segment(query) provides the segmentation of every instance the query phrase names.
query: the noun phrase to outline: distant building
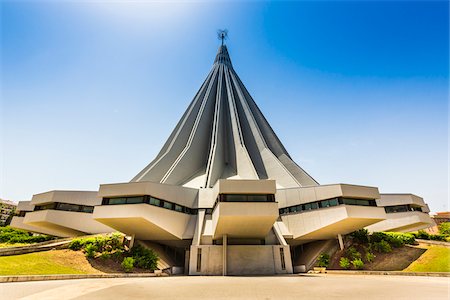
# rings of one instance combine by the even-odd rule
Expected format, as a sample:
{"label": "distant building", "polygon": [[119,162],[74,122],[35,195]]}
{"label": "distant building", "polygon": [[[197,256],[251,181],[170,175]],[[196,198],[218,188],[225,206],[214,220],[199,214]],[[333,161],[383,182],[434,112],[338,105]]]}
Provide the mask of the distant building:
{"label": "distant building", "polygon": [[429,233],[434,234],[438,234],[439,232],[439,225],[442,223],[446,222],[450,222],[450,212],[438,212],[434,214],[431,214],[431,218],[433,223],[431,227],[424,229]]}
{"label": "distant building", "polygon": [[0,199],[0,226],[4,226],[9,225],[14,214],[17,206],[14,202],[7,200]]}
{"label": "distant building", "polygon": [[[159,251],[160,258],[171,262],[166,265],[183,269],[191,275],[285,274],[307,269],[309,265],[307,257],[318,255],[324,248],[313,248],[314,255],[305,254],[309,244],[325,241],[335,246],[345,247],[341,236],[366,227],[381,231],[391,230],[406,231],[429,227],[431,223],[428,207],[421,197],[409,194],[380,194],[378,188],[342,183],[321,185],[292,159],[233,68],[226,45],[221,45],[211,71],[157,156],[129,182],[100,185],[99,191],[51,191],[34,195],[30,203],[20,203],[20,216],[15,217],[12,223],[14,227],[61,236],[74,236],[92,233],[119,231],[131,236],[139,242]],[[296,128],[299,140],[311,128]],[[152,123],[152,111],[144,122]],[[142,129],[142,139],[149,138]],[[282,106],[282,99],[274,99]],[[261,61],[261,71],[265,67]]]}

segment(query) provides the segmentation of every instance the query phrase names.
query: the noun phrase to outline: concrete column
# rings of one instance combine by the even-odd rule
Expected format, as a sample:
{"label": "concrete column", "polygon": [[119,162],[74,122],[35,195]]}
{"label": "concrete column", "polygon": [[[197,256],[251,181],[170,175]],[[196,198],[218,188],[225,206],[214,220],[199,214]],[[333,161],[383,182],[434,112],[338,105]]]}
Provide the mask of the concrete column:
{"label": "concrete column", "polygon": [[342,235],[340,234],[338,234],[337,238],[338,238],[340,249],[341,250],[345,249],[344,248],[344,245]]}
{"label": "concrete column", "polygon": [[133,248],[135,240],[135,234],[134,234],[129,237],[131,237],[129,247],[129,249]]}
{"label": "concrete column", "polygon": [[223,276],[226,276],[227,274],[227,235],[223,235]]}

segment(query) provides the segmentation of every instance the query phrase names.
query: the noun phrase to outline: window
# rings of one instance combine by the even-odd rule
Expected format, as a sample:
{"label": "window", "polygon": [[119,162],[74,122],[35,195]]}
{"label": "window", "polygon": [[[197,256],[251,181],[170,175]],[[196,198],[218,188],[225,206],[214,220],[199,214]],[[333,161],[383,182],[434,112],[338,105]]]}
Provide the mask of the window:
{"label": "window", "polygon": [[151,197],[150,196],[150,201],[148,202],[152,205],[159,206],[161,205],[161,200]]}
{"label": "window", "polygon": [[284,248],[280,248],[280,257],[281,265],[281,269],[284,270],[286,269],[285,260],[284,252]]}
{"label": "window", "polygon": [[94,209],[94,206],[80,205],[68,203],[54,202],[56,203],[52,203],[40,206],[36,206],[34,210],[35,211],[43,210],[47,210],[51,209],[64,211],[79,212],[88,213],[92,213]]}
{"label": "window", "polygon": [[331,206],[335,206],[339,205],[338,199],[336,198],[332,199],[329,200],[329,205]]}
{"label": "window", "polygon": [[126,204],[126,198],[110,198],[108,202],[108,204],[112,205],[121,204]]}
{"label": "window", "polygon": [[127,197],[126,199],[126,203],[129,204],[144,203],[144,197],[142,196],[138,196],[140,197]]}
{"label": "window", "polygon": [[175,211],[182,212],[183,212],[183,207],[179,205],[175,204]]}
{"label": "window", "polygon": [[163,203],[163,207],[167,209],[173,209],[173,204],[169,202],[165,201]]}
{"label": "window", "polygon": [[197,250],[197,264],[196,268],[197,272],[201,272],[201,254],[202,256],[201,250],[203,249],[199,248]]}
{"label": "window", "polygon": [[82,206],[81,212],[89,213],[93,213],[94,207],[92,206]]}
{"label": "window", "polygon": [[81,207],[79,205],[63,203],[58,203],[56,208],[57,210],[72,211],[80,211],[81,209]]}
{"label": "window", "polygon": [[275,202],[275,199],[273,194],[222,194],[220,195],[219,196],[219,201],[228,202]]}

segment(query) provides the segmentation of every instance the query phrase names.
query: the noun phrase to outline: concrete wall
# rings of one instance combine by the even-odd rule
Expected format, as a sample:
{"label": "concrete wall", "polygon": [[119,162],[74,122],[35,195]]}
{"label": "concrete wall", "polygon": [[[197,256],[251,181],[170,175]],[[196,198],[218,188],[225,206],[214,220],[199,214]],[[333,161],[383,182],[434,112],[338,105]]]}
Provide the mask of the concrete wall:
{"label": "concrete wall", "polygon": [[[227,245],[227,275],[261,275],[284,274],[292,274],[292,264],[289,246],[271,245]],[[189,265],[189,275],[223,275],[223,247],[218,245],[203,245],[201,246],[191,246]],[[202,249],[201,262],[201,271],[197,273],[197,252],[200,247]],[[285,263],[285,268],[283,271],[281,260],[280,248],[283,248]]]}
{"label": "concrete wall", "polygon": [[345,197],[365,199],[378,199],[380,195],[377,187],[370,187],[345,184],[335,184],[331,185],[325,185],[310,187],[293,188],[283,189],[278,189],[276,193],[276,200],[279,204],[279,207],[284,207],[327,199],[338,197]]}
{"label": "concrete wall", "polygon": [[421,229],[424,229],[433,226],[433,222],[431,218],[427,213],[416,211],[408,211],[410,212],[392,213],[386,214],[387,218],[386,220],[377,223],[366,227],[370,232],[389,231],[409,232]]}
{"label": "concrete wall", "polygon": [[198,190],[179,186],[149,182],[132,182],[128,183],[106,184],[100,185],[98,193],[99,197],[109,197],[132,196],[148,195],[182,205],[188,207],[193,208],[197,208],[197,200]]}
{"label": "concrete wall", "polygon": [[96,191],[50,191],[44,193],[33,195],[31,202],[32,205],[36,205],[55,202],[59,202],[75,204],[82,205],[88,205],[93,206],[101,204],[102,199],[98,197]]}
{"label": "concrete wall", "polygon": [[378,206],[385,206],[404,205],[408,204],[423,207],[427,209],[428,208],[426,204],[422,198],[413,194],[381,194],[379,199],[376,200]]}

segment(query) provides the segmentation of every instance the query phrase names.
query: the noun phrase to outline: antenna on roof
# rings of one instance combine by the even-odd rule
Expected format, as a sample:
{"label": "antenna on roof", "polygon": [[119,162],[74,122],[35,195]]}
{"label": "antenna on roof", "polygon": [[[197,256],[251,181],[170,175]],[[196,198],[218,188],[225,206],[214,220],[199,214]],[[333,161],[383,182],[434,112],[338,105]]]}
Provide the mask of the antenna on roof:
{"label": "antenna on roof", "polygon": [[221,40],[221,44],[223,47],[224,43],[224,40],[227,39],[228,35],[228,30],[226,29],[219,29],[217,32],[217,37]]}

